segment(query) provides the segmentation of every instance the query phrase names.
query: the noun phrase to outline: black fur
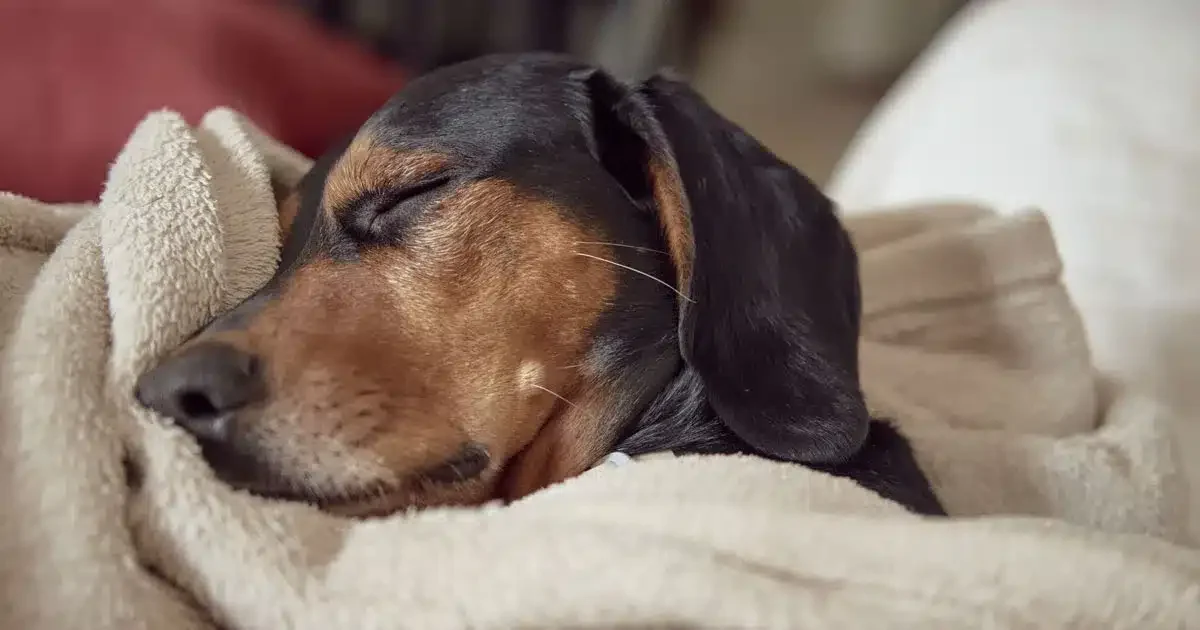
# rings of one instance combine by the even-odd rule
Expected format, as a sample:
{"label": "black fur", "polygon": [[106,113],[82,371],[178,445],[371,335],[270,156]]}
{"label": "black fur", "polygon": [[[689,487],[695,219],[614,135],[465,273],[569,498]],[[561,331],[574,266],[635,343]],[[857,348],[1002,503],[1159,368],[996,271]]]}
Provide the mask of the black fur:
{"label": "black fur", "polygon": [[861,304],[856,252],[831,203],[812,182],[714,110],[686,84],[659,76],[629,90],[598,70],[586,74],[602,162],[641,206],[653,205],[644,172],[634,172],[629,165],[645,165],[652,155],[674,163],[686,190],[695,248],[693,276],[678,319],[680,370],[630,428],[617,447],[630,455],[666,450],[697,453],[754,453],[852,478],[861,485],[923,514],[944,513],[903,436],[885,421],[870,418],[859,387],[858,350]]}
{"label": "black fur", "polygon": [[718,417],[736,434],[762,452],[778,458],[809,463],[837,463],[856,453],[866,438],[868,417],[858,385],[857,348],[859,309],[856,254],[829,201],[814,184],[716,112],[684,84],[656,77],[612,107],[639,134],[647,153],[675,166],[685,189],[694,244],[693,271],[679,315],[679,349],[688,366],[696,372]]}

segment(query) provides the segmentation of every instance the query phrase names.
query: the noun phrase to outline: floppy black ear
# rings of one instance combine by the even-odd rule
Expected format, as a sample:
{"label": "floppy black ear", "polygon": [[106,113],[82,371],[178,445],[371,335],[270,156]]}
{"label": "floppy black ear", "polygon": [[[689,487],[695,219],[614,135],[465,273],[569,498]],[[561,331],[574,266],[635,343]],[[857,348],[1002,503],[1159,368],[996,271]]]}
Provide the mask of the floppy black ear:
{"label": "floppy black ear", "polygon": [[[684,83],[658,75],[615,101],[616,117],[645,144],[642,159],[650,194],[677,271],[677,281],[686,298],[679,303],[679,340],[682,357],[701,378],[709,404],[728,428],[748,444],[768,456],[804,463],[840,463],[855,454],[866,440],[869,418],[859,385],[857,351],[861,308],[856,252],[829,199],[808,179],[734,124],[713,110],[701,96]],[[616,89],[602,79],[593,79],[592,92]]]}

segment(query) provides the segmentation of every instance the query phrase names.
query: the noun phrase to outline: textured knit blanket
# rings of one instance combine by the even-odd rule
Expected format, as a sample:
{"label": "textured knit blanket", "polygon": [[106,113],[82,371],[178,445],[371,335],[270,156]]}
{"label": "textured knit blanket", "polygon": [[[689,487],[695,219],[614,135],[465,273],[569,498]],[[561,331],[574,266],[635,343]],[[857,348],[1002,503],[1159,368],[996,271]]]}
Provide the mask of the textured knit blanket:
{"label": "textured knit blanket", "polygon": [[272,183],[294,183],[308,162],[264,136],[231,111],[217,110],[194,129],[169,111],[147,116],[114,164],[98,205],[56,206],[0,195],[0,611],[0,627],[28,630],[172,628],[278,629],[655,627],[768,628],[1200,628],[1200,555],[1181,534],[1187,508],[1166,417],[1149,401],[1097,382],[1077,314],[1059,280],[1059,262],[1051,232],[1037,211],[999,218],[982,209],[959,207],[906,208],[854,216],[848,223],[860,249],[864,291],[863,380],[869,403],[908,434],[951,519],[920,519],[849,481],[795,466],[744,457],[653,456],[618,466],[603,466],[511,505],[432,510],[369,521],[352,521],[234,491],[214,479],[188,436],[134,403],[131,386],[139,373],[201,325],[263,284],[273,272],[280,242]]}

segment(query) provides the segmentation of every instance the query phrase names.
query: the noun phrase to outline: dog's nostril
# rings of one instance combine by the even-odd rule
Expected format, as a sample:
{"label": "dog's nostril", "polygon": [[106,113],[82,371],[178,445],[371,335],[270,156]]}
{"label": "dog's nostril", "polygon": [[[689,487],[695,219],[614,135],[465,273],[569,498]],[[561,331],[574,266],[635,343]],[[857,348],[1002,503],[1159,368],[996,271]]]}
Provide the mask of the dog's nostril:
{"label": "dog's nostril", "polygon": [[187,418],[194,420],[203,420],[213,418],[219,415],[220,411],[212,401],[205,393],[196,391],[184,391],[179,394],[177,403],[180,410]]}
{"label": "dog's nostril", "polygon": [[145,389],[140,382],[135,386],[134,393],[134,398],[140,405],[147,408],[151,407],[151,402],[148,397]]}
{"label": "dog's nostril", "polygon": [[261,362],[259,358],[251,355],[247,355],[247,362],[245,366],[245,373],[247,377],[253,379],[261,377]]}
{"label": "dog's nostril", "polygon": [[134,394],[143,405],[175,420],[182,427],[200,437],[215,440],[224,439],[233,426],[235,413],[264,399],[266,395],[262,366],[259,358],[230,345],[210,341],[189,348],[143,375]]}

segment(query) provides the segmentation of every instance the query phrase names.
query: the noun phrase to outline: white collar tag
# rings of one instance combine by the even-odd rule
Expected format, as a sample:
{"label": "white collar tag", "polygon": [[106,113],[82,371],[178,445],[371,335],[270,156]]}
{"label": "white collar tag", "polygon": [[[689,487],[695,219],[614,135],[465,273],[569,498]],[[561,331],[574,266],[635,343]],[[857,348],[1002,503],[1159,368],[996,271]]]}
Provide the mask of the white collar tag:
{"label": "white collar tag", "polygon": [[633,463],[635,461],[630,456],[624,453],[617,451],[607,455],[591,468],[610,467],[622,467]]}

